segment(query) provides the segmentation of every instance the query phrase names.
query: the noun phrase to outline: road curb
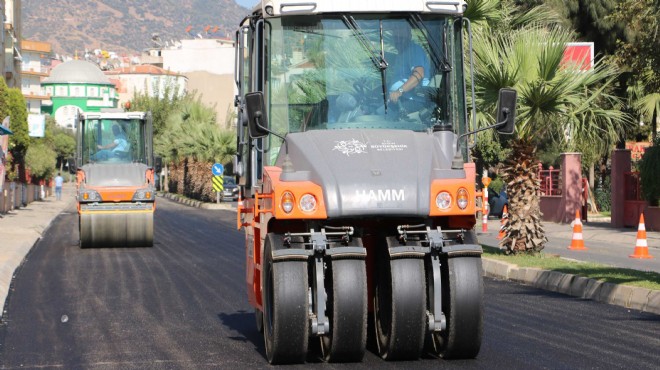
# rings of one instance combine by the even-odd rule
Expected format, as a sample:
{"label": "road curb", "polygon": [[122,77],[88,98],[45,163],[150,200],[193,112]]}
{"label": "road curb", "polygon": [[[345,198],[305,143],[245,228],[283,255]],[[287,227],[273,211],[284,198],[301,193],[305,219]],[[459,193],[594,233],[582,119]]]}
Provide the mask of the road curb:
{"label": "road curb", "polygon": [[483,256],[482,261],[484,276],[504,280],[509,280],[542,289],[577,297],[620,306],[627,308],[660,315],[660,291],[637,287],[608,283],[580,276],[536,268],[523,268],[513,264]]}
{"label": "road curb", "polygon": [[178,194],[171,193],[167,192],[157,192],[158,196],[186,205],[193,207],[212,210],[224,209],[225,210],[231,210],[235,209],[231,204],[225,203],[210,203],[197,200],[190,199]]}

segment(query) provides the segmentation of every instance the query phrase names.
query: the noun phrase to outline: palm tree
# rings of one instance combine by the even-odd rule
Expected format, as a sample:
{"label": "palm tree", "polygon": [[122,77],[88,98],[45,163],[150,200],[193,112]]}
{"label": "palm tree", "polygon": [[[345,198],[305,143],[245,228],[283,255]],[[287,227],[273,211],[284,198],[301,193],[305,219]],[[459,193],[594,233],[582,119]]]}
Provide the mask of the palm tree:
{"label": "palm tree", "polygon": [[561,63],[565,44],[573,39],[572,33],[561,29],[537,25],[532,25],[505,32],[474,32],[476,104],[484,114],[479,117],[486,123],[494,123],[494,117],[486,113],[495,111],[499,88],[512,87],[518,91],[518,104],[516,122],[516,133],[511,142],[512,151],[504,170],[504,177],[509,195],[509,217],[505,227],[506,236],[501,243],[510,252],[516,253],[522,251],[537,252],[543,249],[546,239],[541,222],[539,182],[536,176],[536,145],[551,140],[559,142],[574,141],[582,142],[606,139],[613,143],[622,132],[622,128],[627,121],[625,115],[616,109],[617,99],[606,92],[617,74],[615,67],[602,63],[597,64],[592,71],[583,72]]}
{"label": "palm tree", "polygon": [[211,180],[212,175],[210,169],[213,163],[229,163],[236,152],[235,132],[222,130],[217,123],[215,113],[213,109],[204,105],[197,97],[187,97],[181,102],[177,111],[168,116],[165,128],[155,142],[156,152],[164,157],[165,161],[173,164],[172,171],[172,180],[177,182],[177,191],[190,196],[203,199],[212,199]]}

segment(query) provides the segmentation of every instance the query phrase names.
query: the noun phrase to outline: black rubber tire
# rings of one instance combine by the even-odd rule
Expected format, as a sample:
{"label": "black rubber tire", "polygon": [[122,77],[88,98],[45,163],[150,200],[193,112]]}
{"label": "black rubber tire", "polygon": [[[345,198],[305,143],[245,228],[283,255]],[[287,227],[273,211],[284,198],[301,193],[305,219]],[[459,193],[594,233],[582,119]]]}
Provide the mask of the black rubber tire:
{"label": "black rubber tire", "polygon": [[333,260],[327,266],[325,278],[325,287],[327,294],[326,312],[330,321],[330,333],[321,337],[321,346],[324,360],[330,362],[358,362],[362,360],[366,349],[368,304],[366,276],[366,266],[364,260],[346,260]]}
{"label": "black rubber tire", "polygon": [[[446,330],[433,334],[435,354],[447,359],[466,359],[475,358],[480,350],[483,328],[483,276],[481,256],[463,256],[465,257],[443,258],[441,267],[443,291],[442,304],[447,323]],[[475,235],[468,235],[465,242],[471,244],[476,243]]]}
{"label": "black rubber tire", "polygon": [[261,333],[263,333],[264,329],[264,325],[263,312],[257,309],[255,309],[254,312],[255,318],[255,322],[257,330]]}
{"label": "black rubber tire", "polygon": [[377,265],[378,273],[374,295],[375,325],[377,342],[379,355],[386,360],[411,360],[418,359],[422,353],[426,331],[426,289],[424,267],[424,261],[420,259],[407,258],[390,260],[386,251],[379,254]]}
{"label": "black rubber tire", "polygon": [[308,273],[306,261],[283,261],[274,263],[271,251],[281,245],[282,237],[269,232],[266,238],[264,250],[264,261],[262,277],[264,335],[267,358],[270,364],[280,364],[303,363],[306,358],[308,346]]}

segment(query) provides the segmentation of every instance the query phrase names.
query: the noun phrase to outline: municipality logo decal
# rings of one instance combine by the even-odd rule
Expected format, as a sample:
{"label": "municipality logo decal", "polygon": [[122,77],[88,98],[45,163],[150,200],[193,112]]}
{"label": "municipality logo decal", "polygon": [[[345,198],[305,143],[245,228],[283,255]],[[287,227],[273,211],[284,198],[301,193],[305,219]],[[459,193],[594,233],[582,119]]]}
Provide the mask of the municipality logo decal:
{"label": "municipality logo decal", "polygon": [[349,156],[352,154],[358,154],[367,153],[366,149],[368,145],[359,141],[355,139],[348,140],[336,141],[336,144],[333,150],[337,150],[346,155]]}

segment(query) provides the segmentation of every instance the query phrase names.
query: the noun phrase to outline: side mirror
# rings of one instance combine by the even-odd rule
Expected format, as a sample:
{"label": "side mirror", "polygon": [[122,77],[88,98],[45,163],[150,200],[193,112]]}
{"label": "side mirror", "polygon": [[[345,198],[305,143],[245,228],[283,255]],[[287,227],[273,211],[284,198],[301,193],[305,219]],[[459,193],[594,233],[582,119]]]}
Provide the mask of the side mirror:
{"label": "side mirror", "polygon": [[154,158],[154,167],[155,173],[160,173],[162,169],[162,157],[158,156]]}
{"label": "side mirror", "polygon": [[270,132],[268,128],[268,121],[262,92],[259,91],[245,94],[245,104],[248,121],[248,129],[251,138],[260,138],[265,136]]}
{"label": "side mirror", "polygon": [[70,174],[76,174],[77,170],[76,162],[74,158],[68,158],[67,161],[68,169]]}
{"label": "side mirror", "polygon": [[513,134],[515,130],[515,116],[517,96],[516,90],[507,88],[503,88],[499,90],[499,94],[497,112],[497,122],[496,124],[498,133],[503,134]]}

